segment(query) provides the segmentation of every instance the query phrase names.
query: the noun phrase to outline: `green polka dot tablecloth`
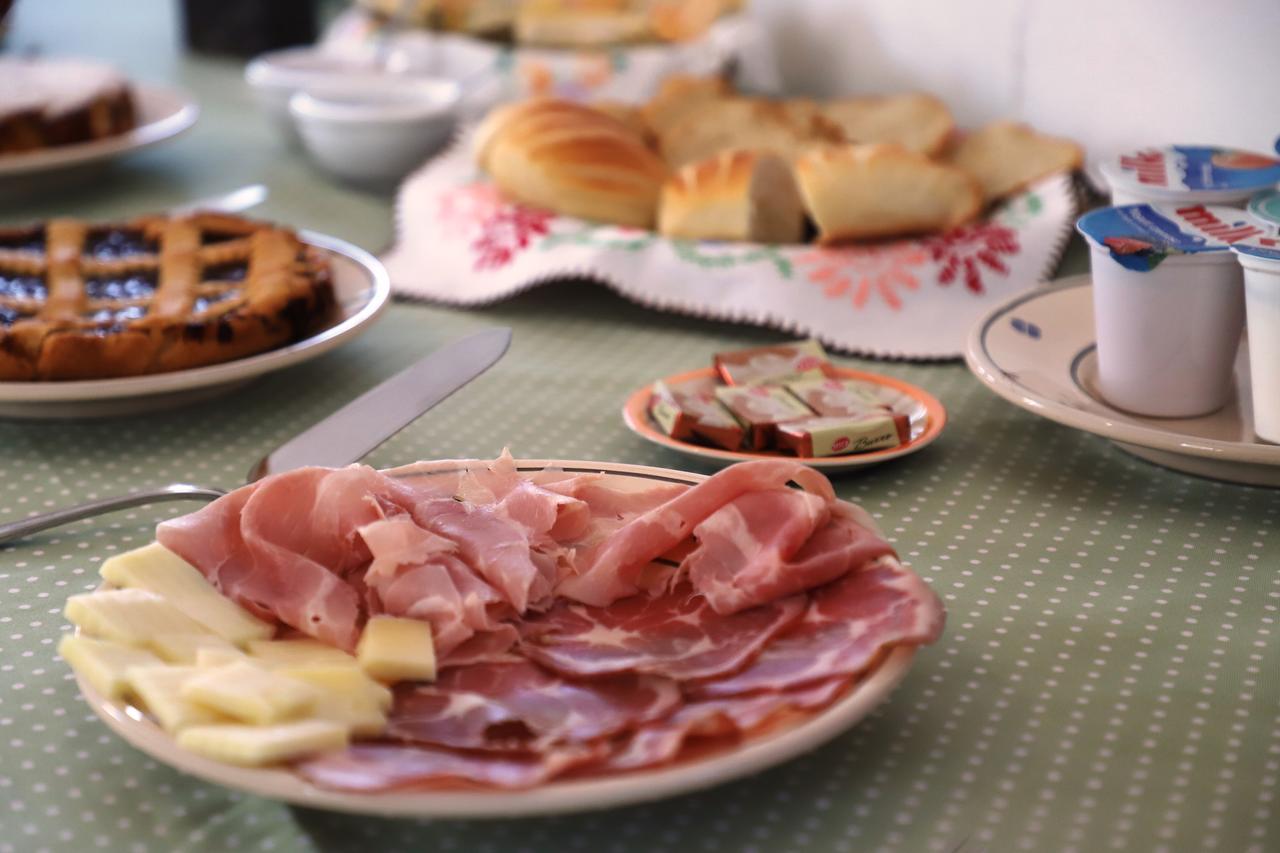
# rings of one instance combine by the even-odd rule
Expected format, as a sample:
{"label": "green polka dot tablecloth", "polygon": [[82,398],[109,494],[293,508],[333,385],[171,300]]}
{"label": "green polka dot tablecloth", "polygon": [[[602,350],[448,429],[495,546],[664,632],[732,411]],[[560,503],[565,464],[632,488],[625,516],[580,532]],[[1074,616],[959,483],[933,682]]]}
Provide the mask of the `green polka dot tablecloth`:
{"label": "green polka dot tablecloth", "polygon": [[[1039,420],[984,391],[961,366],[849,363],[919,383],[942,399],[953,419],[938,442],[918,455],[835,480],[840,495],[864,504],[945,602],[950,620],[942,642],[922,652],[903,686],[864,723],[811,754],[757,776],[694,795],[610,812],[509,822],[384,820],[294,808],[202,783],[148,759],[108,732],[81,701],[65,664],[54,654],[66,596],[93,588],[101,559],[149,541],[155,522],[181,510],[171,504],[121,513],[0,549],[0,851],[412,850],[473,851],[940,851],[1075,850],[1266,851],[1280,849],[1280,643],[1280,493],[1190,478],[1132,459],[1104,441]],[[265,451],[445,341],[496,322],[515,327],[514,347],[495,368],[378,450],[369,461],[385,466],[421,458],[494,455],[508,444],[517,455],[623,461],[682,468],[690,464],[625,432],[618,411],[628,392],[657,376],[703,365],[714,350],[779,340],[773,333],[667,316],[637,308],[593,286],[563,283],[477,313],[399,304],[371,334],[340,351],[192,408],[126,420],[35,423],[0,421],[0,518],[174,480],[232,487]],[[192,135],[95,178],[23,198],[0,194],[0,222],[62,212],[91,217],[130,213],[265,179],[273,193],[262,213],[379,248],[390,235],[390,202],[328,185],[276,140],[251,106],[234,63],[180,58],[172,49],[172,6],[159,0],[120,4],[20,4],[11,42],[113,57],[139,76],[177,81],[200,95],[206,115]],[[126,48],[144,38],[159,47],[143,56]]]}

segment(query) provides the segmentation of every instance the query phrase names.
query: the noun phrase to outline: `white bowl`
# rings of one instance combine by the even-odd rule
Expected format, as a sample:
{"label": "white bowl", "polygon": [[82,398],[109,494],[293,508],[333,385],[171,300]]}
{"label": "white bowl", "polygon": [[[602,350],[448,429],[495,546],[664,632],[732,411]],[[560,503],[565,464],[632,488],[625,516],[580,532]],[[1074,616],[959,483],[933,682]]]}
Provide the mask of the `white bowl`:
{"label": "white bowl", "polygon": [[376,89],[361,84],[334,86],[295,93],[289,100],[289,111],[305,149],[320,166],[338,178],[358,184],[382,186],[401,179],[446,142],[454,126],[460,94],[458,85],[450,81],[384,75]]}
{"label": "white bowl", "polygon": [[361,58],[308,47],[301,47],[271,52],[254,59],[246,66],[245,78],[259,105],[288,140],[296,142],[297,138],[288,106],[289,100],[296,92],[307,88],[340,85],[363,85],[374,87],[383,74],[371,58]]}

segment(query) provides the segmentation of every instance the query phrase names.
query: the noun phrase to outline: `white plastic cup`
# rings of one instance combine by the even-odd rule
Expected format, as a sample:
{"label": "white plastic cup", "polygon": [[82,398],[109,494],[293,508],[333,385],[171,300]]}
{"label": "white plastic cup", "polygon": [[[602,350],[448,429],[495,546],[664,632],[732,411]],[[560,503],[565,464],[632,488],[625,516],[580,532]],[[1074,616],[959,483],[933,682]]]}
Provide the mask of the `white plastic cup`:
{"label": "white plastic cup", "polygon": [[[1102,209],[1082,217],[1078,226],[1090,244],[1097,353],[1099,391],[1112,406],[1132,413],[1156,417],[1184,418],[1205,415],[1224,406],[1232,393],[1234,364],[1245,320],[1242,270],[1225,242],[1198,231],[1196,224],[1180,219],[1174,208],[1128,207]],[[1151,265],[1121,263],[1107,239],[1151,242],[1153,254],[1145,259]],[[1205,208],[1230,223],[1240,211],[1228,208]],[[1208,227],[1216,230],[1221,223],[1209,222]]]}
{"label": "white plastic cup", "polygon": [[[1274,443],[1280,443],[1280,238],[1270,237],[1262,240],[1252,240],[1235,251],[1235,255],[1243,269],[1246,303],[1254,431],[1258,438]],[[1258,254],[1251,253],[1255,247],[1262,249]]]}

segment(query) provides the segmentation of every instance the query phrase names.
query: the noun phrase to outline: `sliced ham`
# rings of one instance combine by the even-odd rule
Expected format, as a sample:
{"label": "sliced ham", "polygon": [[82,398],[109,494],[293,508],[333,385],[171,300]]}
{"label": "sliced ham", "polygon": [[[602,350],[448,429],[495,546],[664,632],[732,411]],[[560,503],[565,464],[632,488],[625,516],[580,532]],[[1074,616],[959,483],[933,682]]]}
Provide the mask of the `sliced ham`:
{"label": "sliced ham", "polygon": [[668,718],[641,727],[606,760],[605,767],[614,770],[629,770],[666,763],[674,759],[690,737],[711,737],[744,736],[787,713],[812,711],[828,705],[848,687],[850,678],[836,678],[818,682],[797,690],[693,701],[683,706]]}
{"label": "sliced ham", "polygon": [[802,616],[806,601],[800,596],[785,598],[727,616],[718,614],[687,584],[681,584],[669,592],[657,596],[633,595],[602,608],[561,600],[545,614],[527,617],[520,623],[522,655],[570,677],[596,677],[625,671],[660,675],[679,680],[708,678],[741,670],[776,635]]}
{"label": "sliced ham", "polygon": [[353,745],[342,751],[327,753],[296,763],[293,768],[310,783],[327,789],[360,793],[369,793],[414,787],[441,788],[472,786],[506,789],[523,789],[539,785],[572,768],[599,760],[607,751],[603,744],[563,747],[528,755],[515,754],[503,755],[467,753],[447,749],[399,744],[370,743]]}
{"label": "sliced ham", "polygon": [[683,565],[694,586],[718,613],[730,613],[824,584],[893,551],[890,545],[858,521],[841,501],[828,501],[806,492],[789,489],[752,492],[735,499],[694,529],[699,545]]}
{"label": "sliced ham", "polygon": [[828,480],[817,472],[798,463],[782,460],[756,460],[733,465],[626,523],[579,558],[579,574],[562,583],[557,591],[560,595],[595,606],[605,606],[637,591],[636,580],[647,565],[688,538],[695,527],[732,500],[749,492],[781,488],[792,482],[825,499],[834,500],[834,493]]}
{"label": "sliced ham", "polygon": [[526,750],[559,743],[582,743],[624,731],[670,713],[680,702],[679,689],[673,680],[630,674],[588,683],[567,681],[524,659],[520,662],[480,664],[444,670],[436,683],[399,690],[388,720],[388,736],[410,742],[467,749]]}
{"label": "sliced ham", "polygon": [[769,644],[750,666],[735,675],[703,682],[688,689],[692,696],[703,698],[731,696],[758,691],[779,691],[833,677],[854,676],[868,669],[885,649],[902,644],[922,645],[934,642],[943,630],[944,612],[935,594],[920,578],[889,557],[851,573],[812,594],[811,601],[803,618]]}

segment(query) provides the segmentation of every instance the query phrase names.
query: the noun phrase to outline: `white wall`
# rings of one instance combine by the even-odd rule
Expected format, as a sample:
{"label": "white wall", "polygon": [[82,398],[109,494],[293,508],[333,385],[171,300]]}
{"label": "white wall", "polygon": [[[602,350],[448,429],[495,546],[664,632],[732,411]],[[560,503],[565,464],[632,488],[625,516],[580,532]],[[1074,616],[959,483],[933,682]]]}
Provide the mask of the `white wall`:
{"label": "white wall", "polygon": [[770,35],[787,90],[821,95],[917,89],[935,92],[948,102],[962,124],[971,125],[1002,116],[1025,119],[1044,129],[1078,138],[1088,146],[1092,156],[1135,145],[1170,142],[1206,142],[1269,151],[1280,130],[1280,0],[751,0],[751,9]]}

